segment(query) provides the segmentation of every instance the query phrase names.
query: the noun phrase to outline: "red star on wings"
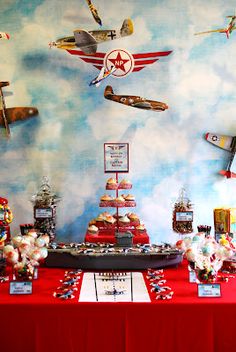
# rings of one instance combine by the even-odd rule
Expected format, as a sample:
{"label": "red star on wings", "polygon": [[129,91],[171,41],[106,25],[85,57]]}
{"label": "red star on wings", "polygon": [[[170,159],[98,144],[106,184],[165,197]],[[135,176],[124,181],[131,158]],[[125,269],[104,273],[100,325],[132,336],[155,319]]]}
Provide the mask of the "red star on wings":
{"label": "red star on wings", "polygon": [[117,68],[115,69],[120,69],[124,72],[126,72],[125,68],[124,67],[125,64],[129,61],[131,60],[127,59],[129,60],[125,59],[122,59],[121,54],[120,56],[120,52],[119,51],[116,57],[117,58],[111,59],[107,59]]}
{"label": "red star on wings", "polygon": [[[114,49],[110,52],[106,54],[107,53],[97,52],[92,55],[86,55],[83,51],[76,49],[67,50],[69,54],[77,56],[86,63],[91,64],[99,70],[103,67],[108,67],[106,62],[104,62],[105,57],[107,57],[107,61],[111,61],[113,66],[115,62],[116,68],[121,68],[118,70],[112,76],[121,78],[126,77],[127,74],[131,72],[137,72],[159,60],[162,56],[163,57],[170,55],[172,51],[165,51],[144,53],[132,54],[129,53],[123,49],[121,49],[127,53],[126,59],[122,59],[119,49]],[[114,51],[117,51],[117,58],[108,58]],[[132,59],[128,59],[130,55],[133,59],[134,63],[132,63]],[[128,70],[127,69],[127,65],[130,66]],[[126,65],[126,71],[124,68]],[[110,70],[110,63],[109,68]]]}

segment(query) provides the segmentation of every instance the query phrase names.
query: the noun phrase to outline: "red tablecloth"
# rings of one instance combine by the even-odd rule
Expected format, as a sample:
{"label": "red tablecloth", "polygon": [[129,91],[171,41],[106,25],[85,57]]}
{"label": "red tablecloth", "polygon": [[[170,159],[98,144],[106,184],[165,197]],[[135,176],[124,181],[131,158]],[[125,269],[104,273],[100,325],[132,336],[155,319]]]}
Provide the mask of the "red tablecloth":
{"label": "red tablecloth", "polygon": [[8,294],[9,283],[0,283],[0,308],[1,316],[0,323],[1,331],[0,352],[55,352],[137,352],[142,351],[175,352],[213,352],[236,351],[236,346],[234,333],[236,324],[236,279],[232,279],[227,283],[222,283],[222,298],[197,298],[197,285],[189,283],[186,265],[182,264],[179,268],[164,269],[167,284],[175,291],[172,301],[155,301],[151,303],[79,303],[75,300],[62,301],[52,296],[53,291],[57,288],[64,273],[64,269],[50,269],[42,268],[39,272],[39,279],[33,282],[33,294],[29,296],[13,296]]}

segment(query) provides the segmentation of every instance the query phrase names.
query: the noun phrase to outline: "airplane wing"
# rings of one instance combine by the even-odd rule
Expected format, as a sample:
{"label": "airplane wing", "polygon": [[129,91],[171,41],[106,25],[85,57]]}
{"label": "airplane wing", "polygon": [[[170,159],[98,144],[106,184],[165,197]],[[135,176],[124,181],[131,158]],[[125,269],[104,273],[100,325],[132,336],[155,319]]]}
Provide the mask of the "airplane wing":
{"label": "airplane wing", "polygon": [[236,146],[236,137],[207,133],[205,137],[206,137],[206,140],[215,145],[223,149],[231,152],[231,155],[230,160],[226,169],[227,170],[221,170],[219,173],[224,176],[228,178],[236,178],[236,162],[235,158]]}
{"label": "airplane wing", "polygon": [[97,78],[96,79],[97,83],[95,85],[97,88],[101,83],[101,81],[104,76],[105,68],[106,67],[102,67],[102,68]]}
{"label": "airplane wing", "polygon": [[236,178],[236,165],[235,154],[232,154],[230,160],[226,169],[227,170],[220,170],[219,173],[223,176],[227,178]]}
{"label": "airplane wing", "polygon": [[234,137],[230,136],[207,133],[205,137],[207,141],[223,149],[228,151],[233,152],[235,147]]}
{"label": "airplane wing", "polygon": [[95,54],[97,50],[97,42],[93,36],[91,34],[84,30],[80,30],[80,29],[74,31],[74,35],[76,44],[79,48],[81,48],[83,53],[88,55],[93,54]]}
{"label": "airplane wing", "polygon": [[228,170],[229,168],[231,178],[236,178],[236,161],[235,154],[233,154],[231,159],[229,163]]}
{"label": "airplane wing", "polygon": [[102,68],[97,78],[99,81],[102,77],[103,79],[105,68],[106,67],[102,67]]}
{"label": "airplane wing", "polygon": [[37,108],[31,107],[14,107],[12,108],[7,108],[0,110],[0,125],[4,125],[4,120],[6,119],[7,123],[10,124],[16,122],[16,121],[25,120],[35,116],[38,115],[38,111]]}
{"label": "airplane wing", "polygon": [[201,32],[196,33],[193,35],[196,35],[207,34],[216,32],[223,33],[227,30],[223,28],[221,29],[212,30]]}
{"label": "airplane wing", "polygon": [[110,76],[112,75],[112,73],[116,71],[116,67],[112,67],[112,69],[110,70],[106,70],[105,67],[103,67],[100,73],[100,78],[98,75],[97,81],[98,79],[98,84],[97,82],[96,87],[98,87],[102,81],[106,79]]}
{"label": "airplane wing", "polygon": [[134,108],[135,107],[143,109],[151,109],[151,104],[148,102],[144,101],[142,102],[133,103],[131,104]]}

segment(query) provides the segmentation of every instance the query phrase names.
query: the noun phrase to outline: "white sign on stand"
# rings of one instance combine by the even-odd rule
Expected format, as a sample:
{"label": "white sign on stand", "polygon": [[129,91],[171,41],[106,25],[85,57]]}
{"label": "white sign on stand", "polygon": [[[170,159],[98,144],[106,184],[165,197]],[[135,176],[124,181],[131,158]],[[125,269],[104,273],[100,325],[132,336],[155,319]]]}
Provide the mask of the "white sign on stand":
{"label": "white sign on stand", "polygon": [[110,173],[108,172],[114,173],[118,172],[123,173],[129,172],[129,144],[127,143],[104,143],[104,169],[105,173]]}

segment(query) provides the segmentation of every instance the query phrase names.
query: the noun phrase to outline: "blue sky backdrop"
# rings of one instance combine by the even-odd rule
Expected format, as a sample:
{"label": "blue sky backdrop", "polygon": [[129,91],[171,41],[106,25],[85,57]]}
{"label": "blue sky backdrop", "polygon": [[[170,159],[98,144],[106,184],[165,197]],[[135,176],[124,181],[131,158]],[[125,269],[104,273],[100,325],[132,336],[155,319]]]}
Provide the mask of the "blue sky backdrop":
{"label": "blue sky backdrop", "polygon": [[[228,22],[227,15],[235,15],[236,8],[234,0],[157,0],[124,0],[120,1],[94,0],[105,29],[119,29],[125,18],[132,18],[134,25],[134,35],[99,45],[98,51],[106,52],[120,47],[134,53],[174,50],[172,54],[123,79],[109,78],[97,88],[87,85],[98,73],[97,69],[62,50],[49,48],[48,43],[61,37],[72,35],[74,29],[81,28],[92,30],[101,28],[93,19],[85,1],[34,0],[28,1],[5,0],[0,7],[0,31],[8,32],[11,37],[9,41],[1,40],[0,80],[10,81],[11,85],[3,90],[14,94],[6,94],[7,107],[32,105],[38,108],[39,116],[34,119],[12,125],[10,141],[0,137],[0,196],[8,198],[14,213],[14,220],[11,226],[14,235],[19,231],[19,224],[33,221],[33,212],[30,198],[37,191],[43,176],[48,176],[53,190],[63,198],[58,207],[57,227],[58,239],[78,241],[83,239],[89,221],[104,210],[98,207],[100,196],[105,193],[105,184],[110,175],[104,174],[103,159],[103,143],[108,142],[127,142],[130,146],[130,173],[122,176],[129,178],[133,184],[132,194],[136,197],[137,207],[135,211],[144,223],[153,242],[162,241],[173,241],[178,237],[172,231],[172,208],[183,186],[194,205],[194,229],[199,224],[213,225],[213,208],[221,206],[235,207],[236,180],[223,178],[217,172],[227,166],[229,154],[204,141],[205,132],[214,132],[234,136],[236,132],[235,104],[236,100],[236,30],[228,41],[224,34],[194,36],[195,32],[224,27]],[[116,93],[137,95],[167,103],[170,109],[160,113],[127,107],[104,99],[103,94],[106,84],[110,84]]]}

